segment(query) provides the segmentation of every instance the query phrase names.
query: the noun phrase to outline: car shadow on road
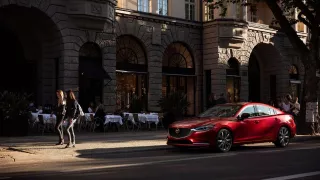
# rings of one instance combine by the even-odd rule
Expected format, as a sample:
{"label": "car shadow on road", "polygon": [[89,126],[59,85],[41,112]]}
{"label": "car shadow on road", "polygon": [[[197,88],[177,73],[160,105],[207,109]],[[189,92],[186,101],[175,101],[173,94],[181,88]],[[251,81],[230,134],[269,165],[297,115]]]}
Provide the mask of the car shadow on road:
{"label": "car shadow on road", "polygon": [[[108,148],[86,149],[76,150],[78,158],[99,159],[116,159],[131,158],[135,158],[139,157],[141,158],[171,156],[179,155],[188,156],[197,156],[199,155],[219,153],[213,149],[203,148],[178,148],[167,146],[159,146],[159,148],[137,147],[111,148],[113,149]],[[271,150],[273,146],[240,146],[232,148],[230,152],[245,152],[259,150]]]}

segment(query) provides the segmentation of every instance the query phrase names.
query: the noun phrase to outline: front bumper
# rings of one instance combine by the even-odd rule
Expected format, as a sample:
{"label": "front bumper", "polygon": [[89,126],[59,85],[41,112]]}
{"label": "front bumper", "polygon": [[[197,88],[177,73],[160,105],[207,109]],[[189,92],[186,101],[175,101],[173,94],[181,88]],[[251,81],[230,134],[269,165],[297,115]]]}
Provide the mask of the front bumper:
{"label": "front bumper", "polygon": [[203,132],[199,132],[191,131],[190,129],[190,133],[184,137],[176,137],[171,134],[170,136],[170,132],[168,132],[167,141],[167,145],[177,146],[184,147],[207,147],[214,146],[217,132],[216,133],[215,129],[214,129],[207,131]]}

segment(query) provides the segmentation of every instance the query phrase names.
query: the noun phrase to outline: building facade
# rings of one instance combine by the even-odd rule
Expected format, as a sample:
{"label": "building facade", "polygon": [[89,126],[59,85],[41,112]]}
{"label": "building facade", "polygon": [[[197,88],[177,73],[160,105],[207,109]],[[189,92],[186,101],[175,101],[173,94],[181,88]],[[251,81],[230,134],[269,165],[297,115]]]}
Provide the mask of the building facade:
{"label": "building facade", "polygon": [[[298,56],[285,35],[278,30],[277,26],[272,24],[272,14],[263,3],[245,7],[235,4],[228,4],[228,11],[224,17],[219,16],[220,11],[201,1],[191,0],[81,0],[77,1],[43,0],[16,1],[4,0],[0,2],[0,27],[2,63],[0,70],[1,74],[2,90],[21,90],[34,93],[36,101],[40,104],[55,103],[55,89],[67,89],[79,90],[77,94],[80,101],[85,107],[92,101],[102,101],[108,112],[128,108],[133,97],[142,98],[147,111],[159,111],[158,102],[161,97],[176,91],[184,91],[190,104],[188,114],[197,114],[203,110],[210,93],[224,94],[228,101],[257,101],[266,102],[270,99],[289,93],[298,96],[301,91],[300,85],[303,78],[303,68]],[[301,24],[293,26],[305,42],[307,37],[306,27]]]}

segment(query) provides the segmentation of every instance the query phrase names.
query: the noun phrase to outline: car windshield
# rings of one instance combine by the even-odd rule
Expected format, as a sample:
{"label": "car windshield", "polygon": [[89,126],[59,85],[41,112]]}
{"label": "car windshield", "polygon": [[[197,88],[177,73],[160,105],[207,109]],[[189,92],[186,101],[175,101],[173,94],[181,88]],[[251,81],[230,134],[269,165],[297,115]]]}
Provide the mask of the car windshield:
{"label": "car windshield", "polygon": [[239,111],[242,106],[240,105],[217,105],[211,108],[210,108],[199,115],[198,117],[231,117],[235,116],[235,114]]}

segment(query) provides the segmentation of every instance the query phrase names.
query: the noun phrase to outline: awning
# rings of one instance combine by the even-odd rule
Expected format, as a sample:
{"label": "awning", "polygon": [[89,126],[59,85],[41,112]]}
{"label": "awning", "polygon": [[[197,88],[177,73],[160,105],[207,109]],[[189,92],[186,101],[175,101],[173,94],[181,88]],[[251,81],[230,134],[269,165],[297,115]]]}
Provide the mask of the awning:
{"label": "awning", "polygon": [[87,78],[96,79],[104,79],[111,80],[111,78],[108,74],[103,68],[104,67],[100,66],[96,63],[95,63],[88,61],[82,61],[79,66],[80,76]]}

